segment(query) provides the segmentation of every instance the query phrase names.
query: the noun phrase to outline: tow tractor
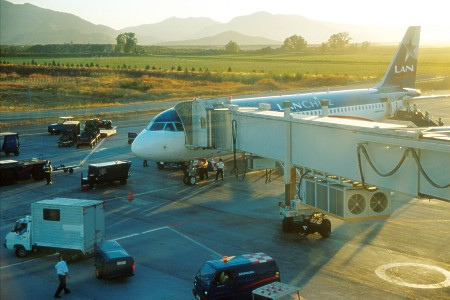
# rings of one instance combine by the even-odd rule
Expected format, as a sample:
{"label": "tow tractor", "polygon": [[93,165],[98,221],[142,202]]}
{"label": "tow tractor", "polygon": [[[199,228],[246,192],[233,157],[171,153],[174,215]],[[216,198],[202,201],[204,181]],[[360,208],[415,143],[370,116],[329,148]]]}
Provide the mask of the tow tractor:
{"label": "tow tractor", "polygon": [[281,202],[279,202],[280,216],[282,219],[282,231],[286,233],[292,232],[294,231],[300,234],[305,235],[312,234],[317,232],[324,238],[330,237],[331,231],[331,223],[324,213],[308,208],[299,200],[291,200],[290,206],[286,206]]}
{"label": "tow tractor", "polygon": [[53,171],[61,171],[61,170],[65,173],[69,172],[69,174],[73,174],[74,170],[74,169],[80,167],[77,165],[66,166],[63,164],[58,165],[60,166],[53,167]]}

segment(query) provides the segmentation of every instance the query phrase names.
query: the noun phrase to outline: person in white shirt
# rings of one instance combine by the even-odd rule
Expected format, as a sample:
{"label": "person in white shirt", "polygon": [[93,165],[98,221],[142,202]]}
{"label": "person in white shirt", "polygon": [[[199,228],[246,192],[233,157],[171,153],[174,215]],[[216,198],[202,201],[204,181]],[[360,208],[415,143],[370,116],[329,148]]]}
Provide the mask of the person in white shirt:
{"label": "person in white shirt", "polygon": [[217,181],[220,173],[221,177],[221,178],[223,182],[223,174],[224,164],[222,159],[219,159],[219,162],[217,164],[217,169],[216,176],[215,180]]}
{"label": "person in white shirt", "polygon": [[60,256],[60,260],[55,266],[59,282],[59,285],[54,295],[55,298],[62,298],[58,295],[60,294],[63,289],[65,293],[66,294],[70,293],[70,291],[66,286],[66,276],[69,280],[70,278],[68,268],[63,256],[61,254]]}

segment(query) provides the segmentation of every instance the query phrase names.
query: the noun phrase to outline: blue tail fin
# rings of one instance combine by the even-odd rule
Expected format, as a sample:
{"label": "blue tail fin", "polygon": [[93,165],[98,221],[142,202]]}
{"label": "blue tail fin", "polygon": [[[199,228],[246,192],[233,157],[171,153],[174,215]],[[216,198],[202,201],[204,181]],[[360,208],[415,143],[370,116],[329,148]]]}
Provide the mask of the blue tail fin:
{"label": "blue tail fin", "polygon": [[418,55],[421,26],[410,26],[404,36],[390,65],[382,81],[377,84],[376,88],[381,89],[404,88],[414,88],[415,86]]}

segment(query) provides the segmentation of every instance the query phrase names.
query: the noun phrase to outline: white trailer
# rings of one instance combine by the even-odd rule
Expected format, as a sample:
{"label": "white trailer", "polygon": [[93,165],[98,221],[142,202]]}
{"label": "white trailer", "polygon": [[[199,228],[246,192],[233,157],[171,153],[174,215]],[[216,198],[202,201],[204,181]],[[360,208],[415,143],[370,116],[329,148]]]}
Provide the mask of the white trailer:
{"label": "white trailer", "polygon": [[54,199],[42,200],[31,204],[31,216],[27,216],[16,221],[14,228],[7,235],[5,239],[4,246],[9,249],[14,250],[17,257],[24,257],[31,251],[46,250],[63,253],[71,256],[80,254],[85,256],[89,256],[93,254],[95,250],[95,244],[105,239],[104,206],[104,201],[63,198],[56,198]]}

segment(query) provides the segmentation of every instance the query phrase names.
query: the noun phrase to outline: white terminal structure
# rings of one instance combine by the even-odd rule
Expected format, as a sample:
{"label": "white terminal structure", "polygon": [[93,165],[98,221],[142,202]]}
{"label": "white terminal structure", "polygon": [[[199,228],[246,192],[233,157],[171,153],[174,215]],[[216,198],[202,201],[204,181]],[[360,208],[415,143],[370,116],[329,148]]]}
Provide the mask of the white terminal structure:
{"label": "white terminal structure", "polygon": [[[450,201],[450,127],[411,128],[403,125],[333,117],[328,116],[328,101],[322,101],[322,113],[319,117],[290,112],[291,102],[284,103],[284,111],[276,112],[268,110],[268,104],[262,104],[259,109],[241,108],[235,105],[224,106],[216,100],[198,100],[178,103],[175,108],[185,126],[186,146],[193,149],[200,148],[211,148],[233,152],[233,151],[251,153],[249,166],[268,168],[275,165],[276,160],[284,165],[285,203],[282,210],[283,216],[297,216],[302,209],[316,209],[346,220],[352,219],[386,217],[391,214],[391,191],[396,191],[417,197],[424,195]],[[295,190],[297,179],[301,182],[297,199]]]}

